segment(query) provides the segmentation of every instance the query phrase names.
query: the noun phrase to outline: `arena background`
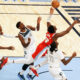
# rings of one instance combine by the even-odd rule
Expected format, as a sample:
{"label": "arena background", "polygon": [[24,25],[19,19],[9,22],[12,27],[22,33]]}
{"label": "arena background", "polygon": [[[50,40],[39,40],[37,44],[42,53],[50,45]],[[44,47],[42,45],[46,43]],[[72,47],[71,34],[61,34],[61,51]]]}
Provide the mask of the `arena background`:
{"label": "arena background", "polygon": [[[46,29],[46,24],[47,18],[49,15],[49,10],[51,6],[51,0],[0,0],[0,25],[2,26],[3,30],[4,33],[10,35],[14,36],[18,35],[19,30],[16,28],[16,24],[18,21],[22,21],[25,25],[29,25],[36,26],[36,21],[38,16],[41,16],[42,18],[40,29],[40,31],[38,32],[33,32],[35,39],[36,43],[36,47],[45,37]],[[76,24],[69,34],[63,37],[58,40],[59,42],[59,49],[65,52],[67,54],[64,56],[69,57],[70,57],[75,50],[77,53],[77,57],[67,66],[63,66],[62,64],[62,69],[63,69],[65,73],[68,78],[68,80],[80,80],[80,75],[79,77],[80,71],[80,67],[79,69],[80,63],[80,30],[80,24]],[[77,17],[80,17],[80,0],[59,0],[60,2],[60,6],[57,10],[56,8],[52,18],[51,19],[51,23],[57,27],[58,28],[57,32],[60,32],[66,29]],[[13,56],[14,57],[23,57],[24,53],[22,46],[19,40],[15,38],[6,38],[2,36],[0,36],[0,46],[9,46],[11,45],[15,47],[15,49],[14,51],[4,50],[0,50],[0,56],[10,56],[11,60]],[[3,80],[19,80],[18,76],[17,78],[17,73],[20,71],[22,64],[10,64],[12,65],[5,66],[0,72],[0,78]],[[50,72],[46,72],[44,71],[48,71],[48,66],[46,65],[45,64],[44,68],[40,68],[39,72],[43,72],[38,78],[36,77],[35,76],[34,80],[53,80],[52,76],[48,73]],[[42,61],[44,59],[41,59],[34,64],[36,64]],[[26,75],[28,73],[25,73],[25,77]]]}

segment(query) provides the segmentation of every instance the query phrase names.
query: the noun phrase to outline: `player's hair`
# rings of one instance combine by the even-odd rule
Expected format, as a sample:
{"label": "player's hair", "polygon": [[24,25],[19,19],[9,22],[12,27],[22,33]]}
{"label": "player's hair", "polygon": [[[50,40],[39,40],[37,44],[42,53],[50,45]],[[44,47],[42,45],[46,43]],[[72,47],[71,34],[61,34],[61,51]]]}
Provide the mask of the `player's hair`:
{"label": "player's hair", "polygon": [[17,21],[16,27],[19,28],[20,26],[20,22],[21,24],[20,20],[18,23]]}
{"label": "player's hair", "polygon": [[50,46],[50,50],[52,53],[55,49],[56,47],[57,49],[56,42],[53,42]]}
{"label": "player's hair", "polygon": [[48,32],[51,33],[55,33],[55,30],[53,25],[50,25],[48,28]]}

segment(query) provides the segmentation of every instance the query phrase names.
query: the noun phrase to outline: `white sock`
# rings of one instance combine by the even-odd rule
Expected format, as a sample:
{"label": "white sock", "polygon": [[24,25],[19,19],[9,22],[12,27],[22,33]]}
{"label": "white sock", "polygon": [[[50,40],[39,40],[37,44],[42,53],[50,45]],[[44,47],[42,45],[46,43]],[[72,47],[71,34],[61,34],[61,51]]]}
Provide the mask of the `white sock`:
{"label": "white sock", "polygon": [[28,74],[31,75],[32,75],[32,73],[30,69]]}
{"label": "white sock", "polygon": [[21,64],[26,64],[27,62],[28,61],[24,58],[25,59],[18,59],[14,60],[14,63]]}
{"label": "white sock", "polygon": [[20,73],[20,75],[23,75],[24,74],[24,70],[23,69]]}
{"label": "white sock", "polygon": [[25,59],[21,58],[23,59],[18,59],[14,60],[14,63],[21,64],[29,64],[33,62],[33,58],[29,57],[31,58],[26,58],[28,59],[24,58]]}
{"label": "white sock", "polygon": [[8,60],[7,64],[13,63],[15,61],[8,58]]}

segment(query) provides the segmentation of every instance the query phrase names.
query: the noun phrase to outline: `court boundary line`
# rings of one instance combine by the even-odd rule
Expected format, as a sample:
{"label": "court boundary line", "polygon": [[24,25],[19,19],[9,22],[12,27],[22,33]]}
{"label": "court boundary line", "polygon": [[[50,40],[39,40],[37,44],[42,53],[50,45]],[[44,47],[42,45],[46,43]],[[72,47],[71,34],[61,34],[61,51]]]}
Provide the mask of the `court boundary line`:
{"label": "court boundary line", "polygon": [[31,4],[27,3],[26,4],[22,4],[18,3],[14,4],[6,3],[8,4],[4,3],[0,3],[0,5],[6,5],[10,6],[8,5],[20,6],[51,6],[51,4],[35,4],[37,3],[33,4],[35,3]]}
{"label": "court boundary line", "polygon": [[80,6],[75,6],[77,5],[73,6],[62,6],[62,7],[67,9],[68,8],[80,8]]}
{"label": "court boundary line", "polygon": [[[38,73],[39,75],[45,73],[50,72],[48,71],[43,71]],[[35,77],[37,77],[35,74],[32,78],[32,80],[34,80]],[[74,71],[72,70],[61,70],[64,71]]]}
{"label": "court boundary line", "polygon": [[[18,14],[25,15],[23,14],[28,15],[50,15],[47,13],[38,13],[40,14],[34,13],[0,13],[1,14]],[[55,15],[60,15],[58,14],[52,14]]]}
{"label": "court boundary line", "polygon": [[[67,20],[67,18],[63,15],[59,9],[56,9],[56,10],[66,22],[70,25],[72,24],[69,22],[69,20]],[[73,26],[72,30],[73,29],[75,33],[76,31],[76,33],[80,38],[80,34]]]}
{"label": "court boundary line", "polygon": [[70,13],[70,12],[67,14],[72,15],[80,15],[80,13]]}

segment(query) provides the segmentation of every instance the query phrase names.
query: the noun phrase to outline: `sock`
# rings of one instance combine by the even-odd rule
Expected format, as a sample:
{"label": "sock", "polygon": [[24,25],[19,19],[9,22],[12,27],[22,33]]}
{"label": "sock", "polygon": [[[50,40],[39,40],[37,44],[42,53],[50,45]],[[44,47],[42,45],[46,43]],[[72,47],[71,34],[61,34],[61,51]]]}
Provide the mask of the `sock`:
{"label": "sock", "polygon": [[30,69],[28,74],[31,75],[32,75],[32,73]]}
{"label": "sock", "polygon": [[14,60],[12,60],[8,58],[8,60],[7,64],[14,63]]}
{"label": "sock", "polygon": [[20,75],[23,75],[24,71],[23,69],[20,73]]}

